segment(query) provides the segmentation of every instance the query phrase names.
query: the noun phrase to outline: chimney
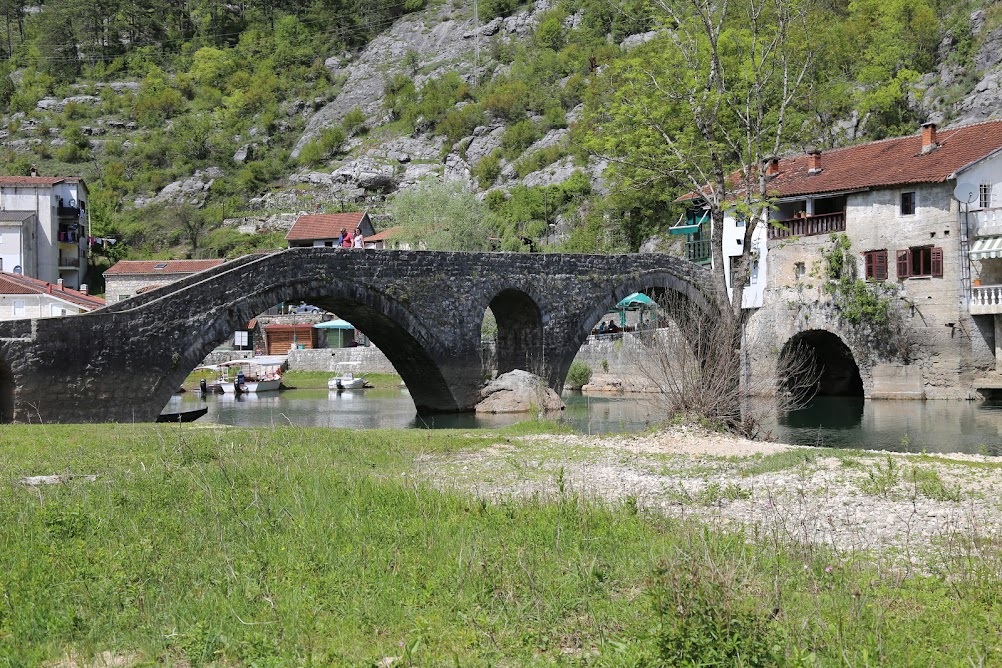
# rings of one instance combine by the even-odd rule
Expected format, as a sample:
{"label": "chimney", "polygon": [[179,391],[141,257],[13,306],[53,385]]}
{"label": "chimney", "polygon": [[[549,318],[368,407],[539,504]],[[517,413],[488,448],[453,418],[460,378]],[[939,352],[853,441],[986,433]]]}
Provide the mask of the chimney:
{"label": "chimney", "polygon": [[820,166],[820,159],[821,151],[815,148],[812,148],[807,151],[808,157],[808,174],[813,175],[821,172],[822,170]]}
{"label": "chimney", "polygon": [[935,123],[927,122],[922,125],[922,153],[927,153],[938,147],[937,138],[937,127]]}
{"label": "chimney", "polygon": [[57,288],[61,290],[64,288],[64,281],[62,278],[58,278],[57,281]]}
{"label": "chimney", "polygon": [[79,292],[84,295],[88,295],[88,285],[86,284],[81,284],[79,287]]}
{"label": "chimney", "polygon": [[38,175],[38,171],[36,165],[32,164],[29,172],[31,177],[37,177]]}
{"label": "chimney", "polygon": [[771,157],[766,160],[766,169],[765,173],[767,177],[773,177],[779,174],[779,157]]}

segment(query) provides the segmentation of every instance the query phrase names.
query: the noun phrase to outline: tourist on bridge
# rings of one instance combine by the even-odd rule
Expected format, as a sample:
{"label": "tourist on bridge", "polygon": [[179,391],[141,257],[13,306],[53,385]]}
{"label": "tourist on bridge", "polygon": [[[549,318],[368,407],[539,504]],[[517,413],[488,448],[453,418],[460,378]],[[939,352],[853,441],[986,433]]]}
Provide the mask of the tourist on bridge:
{"label": "tourist on bridge", "polygon": [[364,249],[364,237],[360,227],[356,227],[353,238],[353,248],[360,249]]}
{"label": "tourist on bridge", "polygon": [[348,249],[352,248],[353,239],[351,233],[349,233],[343,229],[342,232],[341,243],[341,247]]}

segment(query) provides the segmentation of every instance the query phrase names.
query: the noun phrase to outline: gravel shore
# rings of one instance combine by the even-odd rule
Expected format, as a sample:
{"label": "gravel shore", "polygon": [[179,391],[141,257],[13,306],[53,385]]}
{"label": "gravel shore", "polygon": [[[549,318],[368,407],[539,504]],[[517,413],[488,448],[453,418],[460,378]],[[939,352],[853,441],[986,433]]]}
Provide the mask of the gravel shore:
{"label": "gravel shore", "polygon": [[965,455],[926,455],[810,448],[755,441],[694,429],[678,428],[652,435],[596,437],[574,435],[544,435],[513,438],[485,449],[444,456],[427,456],[420,461],[420,474],[441,488],[456,489],[493,499],[567,494],[614,503],[626,502],[674,517],[687,517],[797,543],[827,546],[844,555],[863,551],[923,567],[954,557],[998,555],[1002,531],[1002,458]]}

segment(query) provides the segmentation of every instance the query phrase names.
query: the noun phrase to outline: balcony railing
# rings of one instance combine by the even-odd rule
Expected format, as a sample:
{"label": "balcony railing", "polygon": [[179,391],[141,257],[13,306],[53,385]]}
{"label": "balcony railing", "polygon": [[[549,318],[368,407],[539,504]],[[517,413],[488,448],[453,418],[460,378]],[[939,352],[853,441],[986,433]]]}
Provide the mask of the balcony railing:
{"label": "balcony railing", "polygon": [[76,268],[80,267],[80,259],[77,257],[70,257],[60,256],[59,261],[59,268]]}
{"label": "balcony railing", "polygon": [[846,230],[845,217],[845,211],[835,213],[810,216],[778,221],[770,221],[768,232],[768,239],[783,239],[792,237],[813,236]]}
{"label": "balcony railing", "polygon": [[1002,285],[992,285],[990,286],[976,286],[971,288],[969,304],[969,310],[972,315],[987,314],[1002,314]]}
{"label": "balcony railing", "polygon": [[711,255],[711,239],[686,242],[686,258],[692,262],[704,262],[710,259]]}
{"label": "balcony railing", "polygon": [[1002,209],[994,208],[974,211],[969,212],[969,219],[970,231],[972,235],[978,237],[1002,235]]}

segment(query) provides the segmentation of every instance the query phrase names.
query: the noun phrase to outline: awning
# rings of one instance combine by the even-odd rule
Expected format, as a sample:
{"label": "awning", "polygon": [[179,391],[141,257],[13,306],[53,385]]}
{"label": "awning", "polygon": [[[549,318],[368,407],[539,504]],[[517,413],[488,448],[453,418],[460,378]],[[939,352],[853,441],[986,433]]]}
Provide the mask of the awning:
{"label": "awning", "polygon": [[355,327],[350,323],[342,319],[337,319],[330,321],[322,322],[314,325],[313,327],[319,329],[329,329],[346,330],[355,329]]}
{"label": "awning", "polygon": [[655,306],[655,301],[645,294],[641,293],[634,293],[621,300],[616,306],[616,308],[622,310],[635,310],[641,308]]}
{"label": "awning", "polygon": [[1002,236],[993,236],[979,239],[975,241],[969,253],[969,258],[974,259],[1002,258]]}
{"label": "awning", "polygon": [[683,215],[675,225],[669,228],[669,234],[674,235],[689,235],[698,232],[702,224],[709,222],[709,215],[705,213],[699,219],[692,222],[688,222]]}

